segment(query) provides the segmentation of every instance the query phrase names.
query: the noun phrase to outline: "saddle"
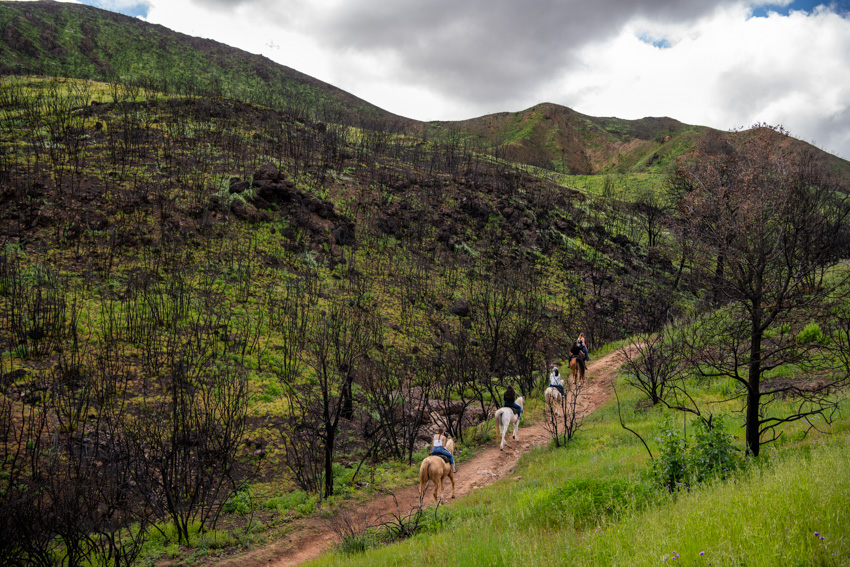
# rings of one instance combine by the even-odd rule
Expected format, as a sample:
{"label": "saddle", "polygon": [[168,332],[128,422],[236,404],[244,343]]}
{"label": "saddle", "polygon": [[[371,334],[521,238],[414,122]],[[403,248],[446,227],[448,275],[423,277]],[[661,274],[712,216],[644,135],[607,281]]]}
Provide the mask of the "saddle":
{"label": "saddle", "polygon": [[512,406],[503,406],[512,410],[514,414],[519,415],[519,411],[516,407]]}
{"label": "saddle", "polygon": [[437,456],[443,459],[444,461],[445,462],[450,464],[451,463],[450,458],[446,455],[442,453],[437,453],[433,452],[432,451],[431,456]]}

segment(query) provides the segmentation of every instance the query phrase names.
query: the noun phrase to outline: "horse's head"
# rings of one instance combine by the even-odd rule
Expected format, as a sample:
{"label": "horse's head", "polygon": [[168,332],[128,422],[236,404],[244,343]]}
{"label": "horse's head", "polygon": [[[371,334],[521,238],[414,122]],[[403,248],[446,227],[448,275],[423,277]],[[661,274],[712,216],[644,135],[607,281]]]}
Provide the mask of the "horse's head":
{"label": "horse's head", "polygon": [[524,397],[520,397],[515,400],[515,403],[524,409]]}
{"label": "horse's head", "polygon": [[450,438],[446,443],[445,442],[444,448],[453,455],[455,446],[454,444],[454,440]]}

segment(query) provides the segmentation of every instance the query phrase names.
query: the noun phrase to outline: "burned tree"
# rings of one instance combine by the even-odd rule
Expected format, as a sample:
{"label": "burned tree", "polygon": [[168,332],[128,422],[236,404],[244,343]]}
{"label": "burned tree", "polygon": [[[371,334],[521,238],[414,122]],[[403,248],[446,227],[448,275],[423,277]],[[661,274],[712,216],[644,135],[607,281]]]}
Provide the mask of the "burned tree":
{"label": "burned tree", "polygon": [[695,271],[715,288],[717,302],[727,310],[725,318],[703,328],[712,335],[703,344],[723,344],[726,348],[716,349],[717,356],[703,357],[701,371],[706,376],[731,378],[741,386],[746,410],[746,452],[758,456],[763,436],[774,433],[767,441],[774,440],[778,424],[821,413],[823,406],[805,407],[779,419],[766,417],[763,409],[776,392],[762,381],[766,372],[781,365],[801,361],[801,353],[781,330],[802,324],[847,275],[840,274],[825,275],[847,254],[847,218],[850,207],[846,192],[810,152],[794,153],[783,148],[788,135],[780,129],[761,127],[729,138],[720,148],[703,148],[697,159],[679,168],[677,175],[686,187],[677,205],[683,221],[694,226]]}

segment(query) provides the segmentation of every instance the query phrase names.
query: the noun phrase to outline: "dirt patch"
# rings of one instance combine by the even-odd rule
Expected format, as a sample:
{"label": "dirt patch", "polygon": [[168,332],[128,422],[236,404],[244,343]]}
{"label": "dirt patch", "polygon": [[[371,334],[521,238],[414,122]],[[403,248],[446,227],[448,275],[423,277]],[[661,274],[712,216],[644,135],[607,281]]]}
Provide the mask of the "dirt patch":
{"label": "dirt patch", "polygon": [[[506,447],[504,451],[498,449],[499,439],[494,438],[492,445],[467,462],[459,461],[456,482],[455,497],[459,498],[503,478],[510,478],[521,455],[533,448],[547,444],[551,438],[542,421],[526,426],[520,426],[517,442],[506,436]],[[214,564],[218,567],[289,567],[314,559],[333,546],[338,539],[327,520],[311,518],[303,521],[285,538],[270,545],[219,561]],[[589,361],[587,369],[589,382],[582,399],[582,415],[586,416],[606,402],[612,394],[612,383],[620,364],[619,350],[596,360]],[[367,517],[372,525],[399,513],[406,514],[415,510],[418,505],[418,481],[410,486],[373,500],[357,510],[357,517]],[[447,498],[452,486],[447,481],[444,487],[444,493]],[[425,502],[432,503],[430,487]]]}

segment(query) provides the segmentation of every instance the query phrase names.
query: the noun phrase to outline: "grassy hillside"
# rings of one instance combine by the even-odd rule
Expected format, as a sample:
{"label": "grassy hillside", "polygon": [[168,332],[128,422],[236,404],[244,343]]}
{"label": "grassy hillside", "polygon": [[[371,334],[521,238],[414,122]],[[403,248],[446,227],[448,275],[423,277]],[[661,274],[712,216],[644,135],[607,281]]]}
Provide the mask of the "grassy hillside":
{"label": "grassy hillside", "polygon": [[[458,122],[432,122],[427,125],[429,134],[443,141],[462,138],[469,144],[508,161],[530,165],[566,175],[617,175],[646,174],[663,176],[678,160],[689,159],[697,147],[716,144],[718,140],[743,136],[746,132],[723,132],[701,126],[687,125],[670,118],[645,118],[637,120],[591,117],[559,105],[544,103],[519,112],[504,112]],[[796,152],[812,151],[832,170],[844,177],[850,175],[850,163],[820,150],[804,142],[791,138],[785,142]]]}
{"label": "grassy hillside", "polygon": [[[789,438],[761,464],[717,477],[684,491],[669,493],[658,489],[646,450],[634,435],[620,428],[617,409],[614,403],[592,416],[587,429],[565,449],[543,448],[524,457],[512,478],[495,483],[441,509],[440,520],[429,532],[390,546],[368,550],[370,540],[380,534],[363,531],[359,536],[368,549],[360,552],[349,540],[347,553],[337,551],[309,565],[395,565],[433,562],[450,558],[457,565],[513,565],[519,560],[537,565],[742,565],[847,565],[850,561],[850,543],[843,515],[850,502],[847,416],[831,427],[829,433],[804,435],[805,427],[796,427],[787,432]],[[635,395],[626,391],[621,394],[625,422],[648,441],[655,457],[659,457],[664,411],[644,406]],[[682,437],[683,417],[676,416],[678,435]],[[693,441],[693,423],[688,423],[689,439]]]}
{"label": "grassy hillside", "polygon": [[[580,329],[599,344],[654,324],[642,306],[663,296],[673,310],[691,302],[691,283],[672,289],[673,260],[641,243],[644,237],[630,210],[610,201],[591,202],[587,195],[455,146],[335,124],[310,122],[301,116],[233,100],[164,94],[149,88],[64,79],[5,77],[0,84],[2,166],[0,170],[0,399],[5,439],[52,439],[57,452],[40,452],[38,443],[1,443],[5,477],[0,554],[64,553],[94,529],[125,537],[126,522],[78,524],[74,518],[100,518],[91,507],[115,506],[140,517],[142,534],[169,533],[167,546],[207,540],[201,533],[225,514],[241,541],[255,541],[249,518],[234,514],[247,486],[273,504],[258,511],[266,525],[282,530],[300,515],[330,509],[352,495],[367,466],[371,485],[362,495],[410,482],[407,462],[417,459],[438,414],[455,436],[474,447],[474,427],[501,395],[507,375],[525,392],[538,388],[545,362],[561,356]],[[336,426],[331,471],[309,464],[322,461],[321,434]],[[95,488],[117,486],[123,474],[138,474],[132,499]],[[171,472],[147,467],[179,459],[193,472],[164,485]],[[63,542],[52,537],[58,510],[71,510]],[[413,423],[394,404],[429,403]],[[339,421],[323,425],[322,399]],[[173,505],[193,498],[203,500],[200,508]],[[58,471],[42,487],[40,469]],[[86,467],[90,454],[109,467]],[[34,499],[32,490],[49,491],[50,500]],[[18,468],[22,458],[39,466]],[[394,427],[396,435],[376,434]]]}
{"label": "grassy hillside", "polygon": [[129,17],[84,5],[48,1],[30,2],[5,2],[0,2],[0,27],[4,30],[0,44],[0,74],[26,73],[105,80],[117,76],[124,81],[151,82],[162,90],[205,92],[303,112],[316,117],[359,123],[401,124],[410,122],[380,109],[337,88],[257,55],[252,54],[209,40],[192,37]]}
{"label": "grassy hillside", "polygon": [[[590,117],[555,104],[543,103],[520,112],[504,112],[457,122],[421,122],[393,115],[341,90],[265,58],[209,40],[191,37],[132,18],[83,5],[40,0],[36,2],[0,2],[0,74],[29,73],[108,80],[115,77],[163,91],[223,96],[293,112],[315,120],[356,125],[435,138],[450,145],[461,143],[504,159],[567,174],[662,174],[674,160],[688,153],[708,136],[726,135],[709,128],[684,124],[670,118],[645,118],[638,120]],[[850,163],[820,152],[841,175],[850,175]],[[803,148],[809,145],[795,140]]]}
{"label": "grassy hillside", "polygon": [[657,173],[663,171],[672,160],[691,148],[701,135],[710,129],[689,126],[668,118],[648,118],[634,121],[589,117],[562,106],[546,103],[515,113],[499,113],[456,123],[432,123],[431,127],[437,130],[456,128],[469,134],[473,140],[507,160],[533,165],[568,174],[626,173],[634,171]]}

